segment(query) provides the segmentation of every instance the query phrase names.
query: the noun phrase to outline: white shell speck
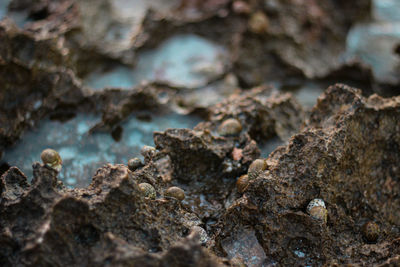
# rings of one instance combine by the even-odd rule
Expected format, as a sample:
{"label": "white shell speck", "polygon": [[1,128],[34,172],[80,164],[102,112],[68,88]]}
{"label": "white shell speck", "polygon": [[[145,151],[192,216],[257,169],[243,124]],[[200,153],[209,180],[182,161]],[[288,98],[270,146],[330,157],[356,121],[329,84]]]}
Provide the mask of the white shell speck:
{"label": "white shell speck", "polygon": [[195,226],[191,228],[191,233],[196,233],[198,236],[199,240],[201,243],[202,244],[206,244],[209,240],[210,239],[207,234],[207,233],[204,228],[197,226]]}
{"label": "white shell speck", "polygon": [[311,200],[307,207],[307,211],[308,213],[310,212],[312,208],[319,206],[320,207],[326,208],[325,202],[321,199],[317,199],[319,198]]}

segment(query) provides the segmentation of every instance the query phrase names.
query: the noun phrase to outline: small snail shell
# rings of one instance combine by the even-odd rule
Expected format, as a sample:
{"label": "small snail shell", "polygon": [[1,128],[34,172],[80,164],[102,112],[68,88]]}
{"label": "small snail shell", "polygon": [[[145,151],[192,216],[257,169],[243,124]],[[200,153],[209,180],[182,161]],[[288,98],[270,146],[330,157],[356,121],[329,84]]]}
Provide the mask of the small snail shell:
{"label": "small snail shell", "polygon": [[41,154],[41,158],[44,164],[52,168],[58,172],[61,170],[62,166],[62,161],[60,156],[58,152],[52,149],[48,148],[48,149],[43,150]]}
{"label": "small snail shell", "polygon": [[156,197],[156,191],[153,186],[147,183],[142,183],[138,185],[141,191],[145,197],[150,197],[148,198],[155,199]]}
{"label": "small snail shell", "polygon": [[173,187],[168,188],[164,193],[164,196],[169,197],[175,198],[181,201],[184,199],[185,199],[185,194],[183,190],[181,188],[173,186]]}
{"label": "small snail shell", "polygon": [[251,180],[257,178],[267,167],[266,161],[263,159],[257,159],[253,161],[249,167],[248,172],[248,178]]}
{"label": "small snail shell", "polygon": [[362,227],[362,234],[366,241],[371,242],[375,242],[378,240],[380,232],[380,228],[378,224],[372,221],[367,221]]}
{"label": "small snail shell", "polygon": [[134,171],[143,165],[140,159],[136,157],[137,158],[133,158],[128,161],[128,168],[132,171]]}
{"label": "small snail shell", "polygon": [[196,233],[198,235],[200,243],[202,244],[206,244],[209,240],[211,238],[209,238],[205,229],[199,226],[193,226],[191,229],[191,233]]}
{"label": "small snail shell", "polygon": [[310,216],[315,219],[323,222],[326,223],[327,221],[328,212],[326,208],[325,203],[322,199],[314,199],[308,204],[307,209],[307,211]]}
{"label": "small snail shell", "polygon": [[145,158],[145,162],[151,161],[149,160],[152,158],[153,158],[156,152],[156,149],[154,147],[145,145],[145,146],[142,147],[140,152],[143,157]]}
{"label": "small snail shell", "polygon": [[242,126],[240,122],[236,119],[231,118],[229,119],[224,120],[218,129],[218,133],[223,136],[232,136],[239,135],[242,129]]}
{"label": "small snail shell", "polygon": [[239,193],[243,193],[247,188],[249,183],[249,179],[247,174],[240,176],[237,181],[236,183],[237,189]]}
{"label": "small snail shell", "polygon": [[263,12],[259,11],[255,13],[251,15],[251,16],[248,23],[250,31],[256,34],[263,34],[267,32],[269,27],[269,22],[268,18]]}

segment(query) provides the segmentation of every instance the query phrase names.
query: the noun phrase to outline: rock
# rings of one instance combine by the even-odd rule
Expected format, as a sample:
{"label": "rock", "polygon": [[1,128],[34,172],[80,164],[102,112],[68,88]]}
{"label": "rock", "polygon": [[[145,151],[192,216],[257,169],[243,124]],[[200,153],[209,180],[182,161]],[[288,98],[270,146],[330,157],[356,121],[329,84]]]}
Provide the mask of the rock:
{"label": "rock", "polygon": [[[96,114],[100,121],[87,132],[88,138],[100,132],[111,133],[115,140],[138,137],[122,129],[125,120],[132,115],[147,120],[155,114],[167,114],[172,111],[182,114],[199,115],[203,121],[192,129],[169,129],[153,133],[155,147],[143,148],[144,164],[136,160],[127,164],[106,164],[96,170],[89,186],[82,188],[67,188],[57,177],[57,171],[37,162],[32,164],[33,176],[0,161],[0,266],[105,266],[291,266],[357,265],[366,266],[386,266],[399,264],[400,246],[400,185],[400,101],[399,97],[385,98],[370,94],[374,92],[397,95],[396,83],[386,85],[387,77],[377,77],[376,71],[355,60],[343,61],[343,51],[352,39],[347,36],[350,29],[363,33],[363,28],[353,28],[357,22],[367,20],[372,6],[379,7],[373,15],[385,20],[398,14],[377,1],[311,1],[294,0],[244,1],[240,0],[136,1],[85,0],[37,1],[11,0],[7,10],[1,10],[0,35],[0,157],[6,148],[16,143],[26,130],[34,127],[44,119],[64,121],[76,115]],[[319,92],[326,84],[342,79],[362,87],[362,91],[340,84],[329,87],[311,110],[305,111],[287,91],[313,83]],[[156,77],[157,82],[144,82],[131,89],[132,84],[142,82],[131,74],[132,69],[150,68],[140,60],[145,53],[161,53],[161,57],[144,61],[150,65],[162,58],[174,57],[172,61],[157,63],[148,77]],[[129,79],[127,88],[87,88],[89,78],[121,78],[119,70]],[[206,52],[206,59],[184,55],[185,42]],[[391,75],[396,78],[396,39],[381,44],[392,44],[387,50],[393,60]],[[171,80],[183,60],[185,75]],[[174,40],[174,53],[168,53],[164,40]],[[12,20],[16,14],[24,16],[17,26]],[[375,48],[373,58],[385,65]],[[166,198],[156,198],[157,192],[166,192]],[[307,208],[310,200],[323,199],[327,206],[316,200]],[[253,165],[262,151],[264,159]],[[276,84],[280,91],[264,84]],[[151,192],[145,198],[141,189]]]}
{"label": "rock", "polygon": [[246,266],[262,266],[267,258],[263,249],[258,242],[256,237],[254,231],[246,229],[241,230],[236,235],[229,238],[224,239],[221,244],[224,250],[227,254],[229,258],[240,258]]}
{"label": "rock", "polygon": [[[224,213],[218,236],[214,239],[216,243],[215,249],[224,244],[227,237],[236,235],[242,232],[244,228],[255,228],[260,234],[257,239],[269,260],[285,264],[322,264],[336,260],[341,264],[350,263],[362,263],[368,265],[380,265],[386,260],[379,260],[379,254],[383,257],[394,257],[399,251],[387,253],[379,245],[368,248],[374,252],[367,252],[356,223],[367,218],[374,219],[380,226],[381,232],[389,233],[393,227],[398,227],[399,199],[377,197],[381,195],[388,196],[398,191],[397,181],[390,177],[398,177],[400,169],[396,167],[400,159],[398,151],[400,146],[400,98],[396,97],[385,99],[373,94],[368,98],[363,97],[360,91],[340,84],[329,87],[319,99],[311,114],[309,122],[305,128],[290,139],[289,144],[276,150],[268,159],[268,171],[264,172],[248,186],[243,196],[235,201]],[[305,214],[304,206],[317,195],[328,203],[329,228]],[[393,233],[386,245],[392,248],[399,235]],[[341,251],[341,257],[334,251]],[[334,236],[341,236],[344,238],[331,238]],[[358,255],[363,255],[361,260]]]}

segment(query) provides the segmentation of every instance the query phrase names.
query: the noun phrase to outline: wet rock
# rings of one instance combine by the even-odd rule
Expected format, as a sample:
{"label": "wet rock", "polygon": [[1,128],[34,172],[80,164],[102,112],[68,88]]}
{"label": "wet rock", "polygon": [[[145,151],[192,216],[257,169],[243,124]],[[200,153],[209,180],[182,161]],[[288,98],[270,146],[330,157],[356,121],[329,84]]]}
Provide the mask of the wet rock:
{"label": "wet rock", "polygon": [[[398,227],[398,201],[389,197],[396,189],[398,171],[397,164],[400,160],[398,152],[399,142],[399,97],[385,99],[373,94],[369,99],[361,96],[360,91],[340,84],[329,88],[319,99],[311,114],[310,120],[306,128],[291,138],[289,144],[274,151],[267,160],[269,168],[249,185],[244,195],[229,207],[223,217],[220,232],[215,239],[216,244],[224,244],[226,237],[240,233],[244,227],[253,227],[261,234],[256,238],[266,253],[266,257],[282,264],[321,264],[335,260],[342,264],[348,263],[381,264],[388,258],[393,257],[396,253],[386,251],[380,246],[369,245],[368,251],[360,235],[358,223],[365,222],[365,218],[374,219],[380,225],[381,231],[387,233],[387,242],[397,242],[398,232],[392,229]],[[317,197],[322,198],[328,203],[329,228],[305,214],[305,208],[309,201]],[[381,260],[375,255],[372,251],[382,256]]]}
{"label": "wet rock", "polygon": [[0,112],[0,122],[2,126],[0,129],[0,151],[3,151],[6,146],[14,143],[25,129],[44,117],[46,113],[53,111],[60,105],[67,106],[76,105],[84,100],[87,92],[81,88],[75,74],[66,67],[71,66],[68,62],[68,57],[63,54],[63,46],[52,39],[48,40],[43,40],[29,33],[16,28],[10,20],[4,20],[0,22],[0,40],[2,44],[2,48],[0,52],[0,83],[2,87],[0,98],[1,107]]}
{"label": "wet rock", "polygon": [[[11,229],[7,232],[2,232],[2,241],[1,259],[6,259],[8,248],[20,247],[25,249],[17,251],[18,261],[28,265],[34,265],[44,261],[54,265],[65,263],[71,264],[100,262],[107,259],[101,257],[100,251],[109,251],[114,258],[118,254],[116,250],[120,249],[127,252],[124,257],[134,258],[140,263],[145,259],[149,262],[163,262],[169,254],[168,249],[181,249],[179,243],[171,247],[172,243],[177,243],[188,229],[182,224],[194,216],[185,212],[174,202],[152,201],[142,196],[138,185],[126,167],[122,165],[108,165],[98,170],[91,185],[87,189],[65,190],[58,189],[57,184],[56,171],[42,166],[37,163],[34,167],[35,178],[30,187],[26,182],[26,178],[14,167],[1,177],[1,188],[2,196],[0,206],[2,213],[7,217],[2,217],[0,222],[3,228],[18,219],[19,228]],[[187,241],[185,246],[190,246],[192,250],[203,253],[204,260],[212,257],[191,241]],[[68,247],[70,253],[54,253],[58,247]],[[148,251],[166,251],[164,256],[150,255]],[[157,227],[162,225],[159,220],[169,220],[168,226]],[[153,205],[153,211],[147,210]],[[181,232],[174,237],[173,233]],[[54,252],[49,257],[50,250]],[[27,218],[22,220],[20,216]],[[93,254],[93,257],[86,257]]]}
{"label": "wet rock", "polygon": [[210,135],[205,132],[195,131],[184,129],[169,129],[164,132],[154,132],[154,140],[158,149],[166,153],[170,156],[174,166],[174,174],[178,179],[185,180],[191,179],[191,177],[208,175],[206,173],[211,173],[218,169],[226,154],[232,149],[233,143]]}
{"label": "wet rock", "polygon": [[[28,184],[29,175],[12,166],[0,177],[0,266],[66,265],[211,266],[232,265],[236,266],[291,265],[346,265],[384,266],[398,264],[400,251],[399,220],[399,196],[400,99],[362,96],[360,91],[340,84],[331,87],[320,97],[311,112],[306,114],[290,94],[267,87],[240,90],[268,81],[282,87],[298,79],[307,86],[313,82],[317,84],[312,103],[320,91],[322,82],[341,79],[349,79],[364,86],[364,95],[384,90],[375,86],[376,72],[356,61],[344,62],[341,56],[346,44],[346,35],[355,22],[368,16],[371,1],[233,1],[219,0],[197,1],[135,1],[134,5],[125,1],[30,1],[12,0],[10,11],[26,12],[27,17],[17,27],[7,19],[0,22],[0,154],[18,139],[24,131],[46,117],[66,120],[75,114],[89,111],[102,116],[102,121],[90,129],[87,134],[110,133],[122,143],[130,131],[122,131],[124,122],[137,111],[165,114],[171,111],[202,114],[205,120],[193,129],[168,129],[153,133],[156,149],[144,150],[145,164],[139,168],[107,164],[97,170],[88,188],[67,189],[57,177],[57,171],[37,163],[33,164],[33,181]],[[145,197],[139,188],[145,183],[150,184],[155,192],[164,192],[170,188],[181,188],[185,193],[185,199]],[[375,18],[397,20],[396,13],[374,0]],[[205,60],[181,54],[185,43],[208,53]],[[377,53],[390,51],[390,68],[398,40],[379,40],[378,47],[393,46],[386,50],[375,49]],[[218,135],[218,128],[232,117],[237,127]],[[262,168],[248,168],[260,155],[260,147],[265,155]],[[312,199],[323,199],[329,204],[306,208]],[[158,81],[131,86],[147,76]],[[372,28],[353,28],[354,32],[369,33]],[[131,76],[134,63],[143,75]],[[105,81],[118,80],[107,85],[125,88],[105,88]],[[82,85],[80,78],[90,87],[98,87],[97,92]],[[222,59],[212,51],[224,50]],[[100,155],[119,154],[107,150]],[[323,78],[311,82],[304,78]],[[97,142],[104,147],[112,147],[104,142]],[[138,120],[150,119],[142,114]],[[72,147],[59,154],[74,151]],[[126,163],[128,158],[114,161]]]}
{"label": "wet rock", "polygon": [[246,266],[262,266],[265,262],[267,258],[263,249],[258,242],[253,230],[244,229],[236,234],[236,235],[229,238],[224,239],[221,244],[224,250],[227,254],[229,258],[240,258]]}
{"label": "wet rock", "polygon": [[[248,86],[253,86],[268,80],[278,80],[280,75],[294,77],[305,76],[309,78],[323,77],[343,63],[339,58],[346,44],[346,36],[350,25],[354,24],[359,17],[368,17],[370,8],[370,1],[358,1],[355,7],[344,3],[338,3],[337,1],[313,2],[285,0],[286,1],[268,1],[264,3],[259,3],[259,10],[265,13],[268,18],[268,27],[259,27],[268,33],[264,34],[268,42],[251,34],[244,34],[240,40],[238,52],[238,58],[235,65],[236,73]],[[278,69],[284,70],[280,74],[276,74]],[[358,8],[358,12],[354,12],[354,8]],[[285,37],[292,41],[284,41]]]}
{"label": "wet rock", "polygon": [[18,168],[14,167],[12,167],[1,178],[1,188],[0,188],[2,203],[7,202],[11,202],[17,200],[21,197],[25,190],[26,190],[30,187],[25,176]]}
{"label": "wet rock", "polygon": [[272,88],[268,87],[258,87],[244,93],[232,95],[227,99],[211,107],[210,108],[210,122],[217,122],[225,118],[233,117],[238,119],[241,123],[244,132],[247,132],[255,141],[265,141],[277,134],[283,140],[287,139],[293,134],[299,130],[303,121],[304,113],[302,108],[293,98],[291,94],[281,94],[277,92]]}

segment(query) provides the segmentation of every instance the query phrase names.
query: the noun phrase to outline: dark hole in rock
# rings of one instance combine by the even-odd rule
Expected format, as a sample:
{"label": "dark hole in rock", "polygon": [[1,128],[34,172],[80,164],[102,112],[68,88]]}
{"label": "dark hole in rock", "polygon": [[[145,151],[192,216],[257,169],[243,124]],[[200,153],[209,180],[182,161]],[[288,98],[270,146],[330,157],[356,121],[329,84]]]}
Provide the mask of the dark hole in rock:
{"label": "dark hole in rock", "polygon": [[35,21],[42,20],[48,17],[49,15],[49,11],[46,6],[42,8],[34,11],[30,13],[28,18],[33,20]]}
{"label": "dark hole in rock", "polygon": [[11,166],[6,162],[0,162],[0,176],[4,174]]}
{"label": "dark hole in rock", "polygon": [[117,126],[112,130],[111,135],[114,140],[114,141],[118,142],[122,139],[123,133],[123,128],[121,126]]}
{"label": "dark hole in rock", "polygon": [[399,44],[395,47],[394,52],[395,53],[399,56],[400,56],[400,44]]}
{"label": "dark hole in rock", "polygon": [[74,233],[75,240],[79,243],[84,245],[88,245],[88,246],[92,245],[98,241],[99,241],[99,234],[97,230],[91,225],[85,225],[81,227]]}
{"label": "dark hole in rock", "polygon": [[72,112],[55,112],[51,114],[50,113],[49,119],[52,120],[62,122],[66,122],[72,119],[76,116],[76,114]]}

